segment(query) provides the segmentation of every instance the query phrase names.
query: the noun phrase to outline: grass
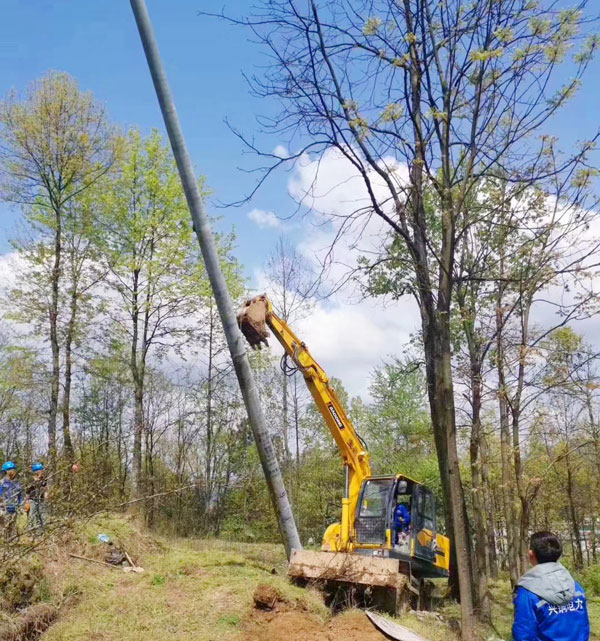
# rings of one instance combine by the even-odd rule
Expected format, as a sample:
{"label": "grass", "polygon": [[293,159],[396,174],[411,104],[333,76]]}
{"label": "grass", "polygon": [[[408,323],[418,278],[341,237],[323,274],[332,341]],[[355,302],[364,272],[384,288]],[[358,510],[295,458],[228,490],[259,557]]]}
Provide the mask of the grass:
{"label": "grass", "polygon": [[596,598],[588,598],[588,610],[590,618],[591,630],[591,639],[596,641],[600,641],[600,599]]}
{"label": "grass", "polygon": [[[45,635],[45,641],[140,641],[163,641],[166,637],[171,641],[206,641],[235,639],[239,624],[253,608],[252,593],[259,583],[273,584],[289,601],[301,601],[306,609],[326,621],[328,611],[316,594],[290,585],[285,576],[285,558],[281,545],[233,544],[227,542],[178,540],[158,545],[147,541],[121,523],[104,521],[101,531],[94,523],[91,532],[103,531],[113,537],[118,524],[120,541],[128,549],[149,546],[145,554],[138,553],[139,562],[145,569],[144,574],[127,574],[83,562],[72,562],[54,573],[54,591],[62,594],[76,590],[79,601],[64,610],[60,619]],[[89,554],[99,558],[96,540],[88,530],[81,535]]]}
{"label": "grass", "polygon": [[[126,573],[68,558],[65,549],[56,548],[53,559],[45,561],[44,599],[65,603],[58,621],[43,637],[47,641],[161,641],[167,638],[171,641],[234,641],[241,638],[242,624],[253,609],[252,593],[258,584],[272,584],[289,602],[301,604],[301,609],[325,624],[331,616],[318,593],[294,586],[286,579],[286,560],[282,546],[192,539],[157,540],[138,531],[130,521],[120,518],[105,517],[84,525],[65,542],[67,550],[101,560],[106,547],[96,539],[99,532],[107,533],[117,544],[122,545],[145,570],[143,574]],[[451,623],[460,619],[459,605],[453,604],[443,607],[442,614],[445,622],[409,613],[398,618],[398,622],[432,641],[458,641],[457,628]],[[493,627],[480,629],[481,641],[510,641],[513,612],[511,591],[507,581],[499,581],[492,585]],[[589,607],[593,641],[600,641],[596,631],[600,631],[600,599],[589,598]]]}

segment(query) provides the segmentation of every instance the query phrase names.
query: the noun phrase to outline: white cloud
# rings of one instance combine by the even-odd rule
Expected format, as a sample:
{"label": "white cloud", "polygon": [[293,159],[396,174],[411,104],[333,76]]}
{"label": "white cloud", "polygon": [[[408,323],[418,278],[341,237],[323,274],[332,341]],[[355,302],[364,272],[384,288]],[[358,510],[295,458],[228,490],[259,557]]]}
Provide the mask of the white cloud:
{"label": "white cloud", "polygon": [[[379,299],[364,299],[355,304],[349,304],[344,296],[337,296],[325,301],[309,301],[310,313],[297,320],[290,322],[291,328],[308,347],[313,357],[324,369],[329,377],[335,377],[341,380],[345,388],[351,396],[360,395],[364,400],[369,397],[368,390],[373,369],[392,357],[402,355],[411,337],[419,328],[419,311],[412,297],[384,306]],[[264,271],[257,269],[253,278],[256,288],[255,293],[272,292],[276,289]],[[282,355],[283,350],[275,338],[271,337],[268,342],[275,355]]]}
{"label": "white cloud", "polygon": [[283,225],[281,220],[272,212],[258,209],[254,209],[248,213],[248,218],[258,226],[258,227],[263,228],[280,229]]}
{"label": "white cloud", "polygon": [[[331,282],[338,282],[355,267],[358,256],[381,252],[384,237],[390,230],[389,224],[373,212],[371,198],[367,190],[364,179],[353,164],[338,150],[328,149],[319,157],[303,156],[295,165],[288,183],[288,190],[291,196],[310,212],[306,215],[310,223],[304,226],[305,234],[298,242],[298,248],[307,258],[320,267],[326,264]],[[387,214],[393,214],[389,188],[379,174],[373,169],[367,172],[374,196]],[[391,174],[399,190],[407,182],[408,174],[407,168],[391,158],[384,158],[382,162],[388,171],[393,170]]]}
{"label": "white cloud", "polygon": [[0,255],[0,293],[5,294],[18,285],[19,274],[25,269],[25,263],[21,257],[15,252],[12,252]]}
{"label": "white cloud", "polygon": [[[376,301],[368,300],[355,305],[348,305],[341,301],[333,304],[316,303],[307,317],[291,324],[292,329],[307,346],[312,356],[323,368],[328,376],[340,379],[351,397],[360,395],[365,400],[369,398],[368,390],[374,368],[405,351],[411,335],[418,329],[418,310],[412,298],[385,308]],[[274,354],[281,355],[283,350],[275,338],[271,337],[268,342]]]}
{"label": "white cloud", "polygon": [[349,305],[342,302],[329,306],[318,304],[311,315],[299,322],[298,327],[313,356],[324,368],[330,377],[334,376],[340,379],[350,394],[367,397],[370,380],[373,369],[392,356],[399,355],[405,350],[411,334],[418,326],[418,311],[413,299],[407,299],[401,306],[397,304],[384,309],[377,301],[368,300],[355,305]]}
{"label": "white cloud", "polygon": [[273,153],[274,155],[280,157],[278,158],[287,159],[289,156],[289,152],[287,148],[283,145],[278,145],[274,148]]}
{"label": "white cloud", "polygon": [[[390,229],[386,222],[368,211],[371,203],[363,178],[345,156],[338,151],[331,149],[319,156],[304,156],[294,166],[288,185],[289,194],[307,209],[306,219],[312,223],[303,225],[297,248],[318,268],[326,264],[330,280],[337,283],[355,267],[357,256],[380,252]],[[349,306],[339,293],[337,302],[325,306],[317,305],[312,316],[299,324],[302,338],[310,345],[313,355],[331,375],[341,378],[352,394],[366,393],[369,373],[388,356],[402,354],[410,333],[418,328],[420,323],[415,303],[409,296],[384,310],[374,301],[364,301],[355,306]],[[600,291],[600,275],[595,268],[586,281],[566,288],[563,283],[553,285],[539,295],[542,300],[534,305],[532,320],[546,327],[555,325],[562,320],[557,304],[572,305],[585,290]],[[600,218],[593,215],[588,231],[582,224],[595,212],[584,212],[586,216],[574,217],[577,208],[559,208],[557,214],[562,227],[580,219],[581,229],[575,246],[558,244],[564,262],[573,263],[581,256],[583,266],[596,264],[600,234]],[[368,177],[376,198],[387,213],[393,214],[388,188],[376,171],[370,171]],[[572,322],[573,329],[595,344],[600,340],[600,324],[596,317]],[[408,169],[389,157],[383,161],[387,168],[395,167],[394,180],[399,189],[407,183]],[[353,295],[346,288],[345,297]]]}
{"label": "white cloud", "polygon": [[[362,177],[346,157],[338,151],[328,150],[320,157],[303,156],[295,165],[288,183],[288,192],[309,211],[297,237],[297,248],[316,269],[328,264],[327,276],[330,281],[337,282],[356,266],[357,257],[362,253],[381,251],[382,239],[388,228],[386,223],[368,211],[371,201]],[[419,327],[418,308],[411,297],[384,307],[379,299],[360,300],[357,304],[349,304],[350,288],[325,302],[314,300],[310,315],[292,324],[292,328],[308,346],[312,355],[331,377],[339,378],[352,396],[360,395],[367,399],[372,370],[392,356],[400,355],[405,349],[410,337]],[[368,175],[376,196],[382,203],[388,199],[389,192],[383,180],[374,170]],[[269,280],[260,269],[254,275],[257,291],[270,293]],[[386,165],[397,167],[396,180],[400,185],[407,180],[407,170],[391,159],[385,159]],[[274,352],[279,354],[283,351],[273,338],[270,342]],[[343,224],[344,233],[334,243]],[[353,216],[358,210],[366,210],[364,214]],[[390,212],[390,205],[383,205]]]}

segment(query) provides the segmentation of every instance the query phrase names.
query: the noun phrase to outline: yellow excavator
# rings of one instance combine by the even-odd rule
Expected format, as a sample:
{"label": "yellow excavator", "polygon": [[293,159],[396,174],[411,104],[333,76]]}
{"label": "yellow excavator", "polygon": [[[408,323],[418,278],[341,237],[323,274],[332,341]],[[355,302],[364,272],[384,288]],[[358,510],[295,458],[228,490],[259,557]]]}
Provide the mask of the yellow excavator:
{"label": "yellow excavator", "polygon": [[[378,594],[384,596],[384,608],[395,611],[403,607],[411,593],[419,599],[423,597],[424,578],[448,577],[450,554],[450,540],[437,532],[435,497],[429,488],[405,475],[372,476],[369,452],[344,410],[325,372],[311,355],[305,343],[296,336],[287,323],[275,314],[272,304],[265,294],[246,301],[237,316],[241,330],[254,350],[268,344],[269,328],[282,346],[293,367],[302,373],[308,388],[340,451],[345,469],[345,490],[342,502],[341,522],[332,524],[326,529],[320,550],[293,550],[288,572],[291,577],[315,581],[323,581],[366,588],[371,591],[378,587]],[[407,525],[398,528],[397,510],[404,514]]]}

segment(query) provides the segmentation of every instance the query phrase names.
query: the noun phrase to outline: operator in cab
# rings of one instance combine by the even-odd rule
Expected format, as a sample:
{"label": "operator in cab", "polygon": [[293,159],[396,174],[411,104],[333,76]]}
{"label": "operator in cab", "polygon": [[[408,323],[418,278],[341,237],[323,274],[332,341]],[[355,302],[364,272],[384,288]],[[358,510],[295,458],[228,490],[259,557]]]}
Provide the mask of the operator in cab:
{"label": "operator in cab", "polygon": [[410,496],[406,494],[406,482],[402,481],[399,486],[399,490],[396,496],[396,505],[394,509],[394,523],[395,537],[394,544],[397,545],[407,542],[409,537],[411,521]]}

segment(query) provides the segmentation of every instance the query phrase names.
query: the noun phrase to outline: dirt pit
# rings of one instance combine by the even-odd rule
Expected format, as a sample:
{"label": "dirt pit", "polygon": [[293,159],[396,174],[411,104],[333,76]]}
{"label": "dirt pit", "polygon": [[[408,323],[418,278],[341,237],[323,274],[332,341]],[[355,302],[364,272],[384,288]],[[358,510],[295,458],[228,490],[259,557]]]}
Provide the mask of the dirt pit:
{"label": "dirt pit", "polygon": [[362,611],[346,611],[325,623],[316,616],[306,611],[302,604],[295,604],[285,600],[272,586],[262,585],[257,587],[254,594],[255,609],[241,626],[241,640],[246,641],[338,641],[383,641],[387,638],[377,630]]}

